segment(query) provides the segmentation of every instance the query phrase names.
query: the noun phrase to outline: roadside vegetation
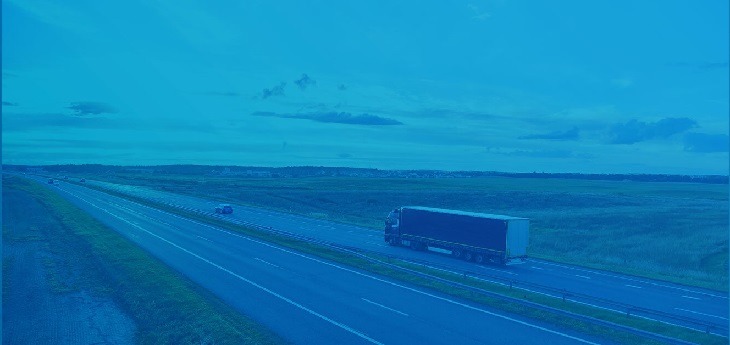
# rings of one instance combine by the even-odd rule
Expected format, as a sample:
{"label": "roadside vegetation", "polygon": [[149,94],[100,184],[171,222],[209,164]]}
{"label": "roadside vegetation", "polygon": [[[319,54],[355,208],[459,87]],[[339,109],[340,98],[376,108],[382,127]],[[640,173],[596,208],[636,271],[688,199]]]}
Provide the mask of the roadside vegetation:
{"label": "roadside vegetation", "polygon": [[[5,191],[19,191],[39,201],[43,206],[43,215],[52,219],[49,223],[54,225],[46,230],[53,239],[55,256],[69,256],[64,260],[49,261],[47,278],[55,293],[64,294],[82,290],[95,294],[110,297],[131,317],[136,327],[134,342],[145,344],[283,344],[283,340],[261,325],[237,312],[206,290],[199,287],[114,231],[105,226],[55,193],[25,179],[3,176],[3,198],[16,196]],[[3,219],[4,238],[13,224],[8,224]],[[3,290],[12,289],[12,282],[4,280]],[[5,318],[22,318],[24,315],[6,315]],[[4,262],[3,271],[5,278],[8,267]],[[78,277],[69,281],[68,276]]]}
{"label": "roadside vegetation", "polygon": [[327,178],[250,178],[215,176],[132,174],[116,174],[111,176],[99,176],[100,180],[147,187],[227,202],[249,205],[358,225],[380,230],[385,216],[391,208],[407,205],[420,205],[531,218],[529,256],[538,258],[663,280],[728,292],[728,201],[727,184],[581,180],[501,177],[436,179],[415,178],[411,179],[333,177]]}
{"label": "roadside vegetation", "polygon": [[90,185],[88,187],[100,190],[178,215],[240,233],[338,263],[444,293],[455,297],[462,298],[512,313],[525,316],[578,331],[582,333],[607,339],[624,344],[660,344],[664,342],[647,339],[641,336],[531,307],[483,294],[464,288],[390,267],[384,263],[427,274],[487,291],[602,320],[673,338],[701,344],[725,344],[728,339],[697,331],[600,309],[572,302],[515,289],[459,275],[432,269],[376,255],[361,256],[355,255],[317,244],[303,241],[264,231],[236,225],[222,220],[180,209],[159,203]]}

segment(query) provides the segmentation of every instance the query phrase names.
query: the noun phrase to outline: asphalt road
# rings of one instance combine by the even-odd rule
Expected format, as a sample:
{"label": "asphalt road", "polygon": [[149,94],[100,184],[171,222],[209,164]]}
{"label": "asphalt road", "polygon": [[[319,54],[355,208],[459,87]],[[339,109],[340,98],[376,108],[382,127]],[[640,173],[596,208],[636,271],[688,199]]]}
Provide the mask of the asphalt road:
{"label": "asphalt road", "polygon": [[268,326],[275,332],[294,343],[339,344],[384,344],[407,343],[430,344],[455,343],[462,344],[547,343],[551,344],[606,343],[603,339],[594,339],[519,316],[510,315],[481,306],[298,253],[273,245],[83,187],[63,183],[59,185],[46,185],[105,224],[128,238],[192,280],[216,294],[235,308]]}
{"label": "asphalt road", "polygon": [[[457,271],[467,271],[485,274],[502,279],[509,279],[523,283],[514,285],[560,298],[562,294],[534,288],[528,285],[533,284],[590,296],[597,300],[568,297],[579,302],[624,313],[626,309],[613,303],[618,302],[629,305],[693,319],[727,328],[728,322],[728,295],[715,291],[633,276],[534,259],[530,259],[524,264],[501,267],[479,265],[430,252],[417,252],[401,247],[390,247],[383,240],[382,231],[375,231],[371,229],[258,208],[234,205],[235,213],[227,215],[214,215],[213,211],[218,202],[141,187],[122,185],[99,181],[91,181],[91,183],[191,211],[205,212],[223,219],[248,222],[339,244],[452,267]],[[704,326],[648,315],[647,317],[684,326],[704,330]],[[723,335],[728,335],[723,331],[715,331]]]}

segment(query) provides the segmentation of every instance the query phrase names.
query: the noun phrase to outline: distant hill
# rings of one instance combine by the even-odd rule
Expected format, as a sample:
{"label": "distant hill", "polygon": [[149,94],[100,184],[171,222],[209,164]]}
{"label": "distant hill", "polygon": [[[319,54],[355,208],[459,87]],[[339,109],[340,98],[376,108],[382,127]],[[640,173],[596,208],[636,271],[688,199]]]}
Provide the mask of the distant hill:
{"label": "distant hill", "polygon": [[524,173],[499,172],[495,171],[453,171],[431,170],[387,170],[360,168],[308,166],[276,167],[230,166],[190,165],[132,166],[121,166],[89,164],[79,165],[53,165],[41,166],[3,165],[3,170],[28,171],[42,171],[50,173],[89,174],[149,173],[154,174],[211,175],[284,178],[319,177],[329,176],[334,177],[398,178],[469,178],[495,176],[522,178],[547,178],[628,181],[655,182],[682,182],[720,184],[728,184],[728,176],[720,175],[681,175],[659,174],[593,174],[571,173],[546,173],[542,172]]}

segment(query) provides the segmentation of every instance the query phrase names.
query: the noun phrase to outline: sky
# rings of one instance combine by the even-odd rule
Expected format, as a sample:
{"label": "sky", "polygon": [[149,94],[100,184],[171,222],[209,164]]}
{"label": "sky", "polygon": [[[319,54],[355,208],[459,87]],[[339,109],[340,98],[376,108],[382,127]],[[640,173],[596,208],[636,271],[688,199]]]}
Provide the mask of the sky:
{"label": "sky", "polygon": [[370,168],[599,173],[728,174],[729,78],[728,0],[686,1],[653,0],[545,1],[519,0],[301,1],[176,1],[4,0],[2,4],[2,164],[104,164],[127,165],[187,164],[262,166],[333,166]]}

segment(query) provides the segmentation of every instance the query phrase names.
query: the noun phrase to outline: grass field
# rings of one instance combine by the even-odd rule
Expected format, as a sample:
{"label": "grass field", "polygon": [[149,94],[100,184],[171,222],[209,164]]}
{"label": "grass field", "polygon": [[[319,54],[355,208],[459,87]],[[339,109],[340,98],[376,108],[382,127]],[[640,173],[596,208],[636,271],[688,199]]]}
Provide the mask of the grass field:
{"label": "grass field", "polygon": [[457,179],[391,179],[369,178],[268,178],[264,179],[182,175],[120,174],[99,178],[107,181],[146,186],[208,198],[262,207],[381,229],[383,220],[388,211],[396,206],[419,205],[526,217],[531,219],[529,256],[661,279],[726,291],[728,284],[728,186],[709,184],[514,178],[500,177]]}
{"label": "grass field", "polygon": [[[47,241],[53,244],[48,247],[57,259],[49,261],[47,279],[56,294],[67,294],[82,291],[111,298],[129,315],[136,325],[133,343],[152,344],[281,344],[286,342],[263,326],[237,312],[206,290],[202,289],[114,231],[106,227],[56,194],[36,184],[23,179],[3,177],[3,191],[4,205],[15,205],[31,198],[42,205],[39,220],[43,222],[43,236],[34,235],[33,240]],[[17,228],[18,221],[30,215],[15,217],[3,216],[3,238],[14,239],[12,229]],[[25,315],[15,314],[4,316],[23,323]],[[14,285],[3,280],[4,293]],[[3,265],[4,275],[9,267]]]}

